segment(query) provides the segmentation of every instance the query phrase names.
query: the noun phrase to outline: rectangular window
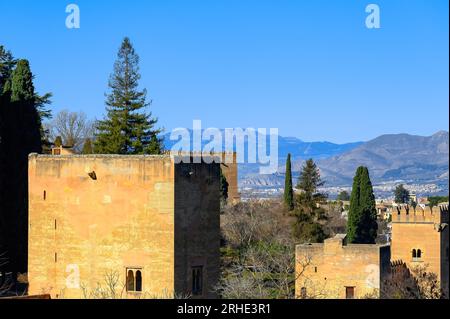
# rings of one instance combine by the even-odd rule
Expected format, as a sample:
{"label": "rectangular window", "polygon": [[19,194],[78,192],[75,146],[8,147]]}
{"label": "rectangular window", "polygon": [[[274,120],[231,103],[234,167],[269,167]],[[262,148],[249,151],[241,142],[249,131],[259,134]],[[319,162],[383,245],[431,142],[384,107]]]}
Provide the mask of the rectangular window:
{"label": "rectangular window", "polygon": [[355,289],[355,287],[348,287],[344,288],[346,289],[346,299],[354,299],[355,295],[354,291]]}
{"label": "rectangular window", "polygon": [[198,296],[202,295],[203,291],[203,266],[195,266],[197,267],[192,267],[192,293],[194,296]]}

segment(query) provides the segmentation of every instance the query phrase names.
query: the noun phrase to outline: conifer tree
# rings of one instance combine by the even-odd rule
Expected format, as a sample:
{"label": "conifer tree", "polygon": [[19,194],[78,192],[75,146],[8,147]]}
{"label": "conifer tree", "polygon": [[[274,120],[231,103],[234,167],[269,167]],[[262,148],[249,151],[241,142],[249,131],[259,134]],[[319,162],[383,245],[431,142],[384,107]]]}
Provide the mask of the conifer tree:
{"label": "conifer tree", "polygon": [[285,180],[284,197],[284,202],[287,208],[291,211],[294,209],[293,188],[292,181],[291,160],[291,154],[289,153],[287,157],[286,166]]}
{"label": "conifer tree", "polygon": [[93,154],[92,143],[91,144],[91,139],[87,138],[85,141],[84,146],[83,144],[82,154]]}
{"label": "conifer tree", "polygon": [[327,219],[325,210],[318,205],[326,200],[326,195],[319,192],[319,187],[324,184],[320,176],[320,171],[312,159],[308,159],[302,168],[302,169],[297,187],[301,193],[296,197],[296,202],[294,214],[296,216],[296,220],[294,224],[294,236],[299,240],[303,242],[324,242],[322,241],[328,237],[320,222]]}
{"label": "conifer tree", "polygon": [[8,253],[8,267],[11,272],[26,272],[27,266],[28,220],[28,155],[33,152],[40,153],[42,149],[41,140],[41,120],[37,108],[36,95],[33,83],[33,75],[27,60],[19,60],[15,68],[6,82],[2,99],[2,116],[4,120],[2,126],[2,151],[7,155],[2,158],[3,177],[4,177],[1,191],[4,199],[0,204],[1,216],[3,227],[4,244]]}
{"label": "conifer tree", "polygon": [[372,183],[371,183],[368,169],[365,167],[359,167],[356,172],[353,182],[352,192],[350,202],[350,208],[348,216],[347,231],[347,239],[349,243],[370,244],[374,243],[377,236],[377,231],[378,227],[377,222],[377,217],[375,203],[375,197],[373,193]]}
{"label": "conifer tree", "polygon": [[125,37],[119,50],[113,73],[110,77],[109,84],[110,92],[107,96],[106,102],[107,108],[107,113],[105,118],[97,123],[97,133],[94,145],[94,151],[97,153],[112,154],[157,154],[161,153],[162,147],[162,141],[157,137],[161,130],[154,128],[157,123],[157,119],[153,117],[151,112],[144,111],[150,104],[147,100],[147,94],[146,90],[139,90],[138,87],[141,76],[139,72],[139,59],[129,39]]}

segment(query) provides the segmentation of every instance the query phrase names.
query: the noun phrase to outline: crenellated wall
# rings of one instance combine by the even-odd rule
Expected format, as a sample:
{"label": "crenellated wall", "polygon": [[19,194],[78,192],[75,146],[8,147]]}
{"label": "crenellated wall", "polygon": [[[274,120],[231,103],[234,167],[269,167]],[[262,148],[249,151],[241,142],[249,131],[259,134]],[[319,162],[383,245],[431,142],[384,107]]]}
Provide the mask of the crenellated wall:
{"label": "crenellated wall", "polygon": [[426,266],[427,270],[436,274],[441,283],[441,287],[448,298],[449,284],[449,226],[448,205],[441,205],[431,209],[427,207],[423,209],[417,206],[415,212],[412,207],[404,206],[397,208],[397,211],[392,213],[392,234],[391,243],[392,259],[402,261],[410,268],[418,266]]}

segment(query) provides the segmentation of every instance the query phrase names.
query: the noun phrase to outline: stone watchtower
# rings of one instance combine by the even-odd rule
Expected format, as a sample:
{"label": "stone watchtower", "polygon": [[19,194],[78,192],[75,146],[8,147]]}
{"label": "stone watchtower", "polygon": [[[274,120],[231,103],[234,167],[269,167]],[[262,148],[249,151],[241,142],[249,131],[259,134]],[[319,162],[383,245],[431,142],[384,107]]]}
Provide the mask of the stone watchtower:
{"label": "stone watchtower", "polygon": [[219,277],[220,265],[220,217],[219,188],[220,164],[192,160],[182,164],[176,156],[65,155],[57,156],[30,154],[29,159],[29,234],[28,267],[29,295],[48,293],[54,298],[165,298],[190,296],[194,298],[216,298],[215,287]]}
{"label": "stone watchtower", "polygon": [[449,287],[449,225],[448,205],[441,205],[432,209],[428,207],[424,209],[417,207],[415,210],[411,207],[405,206],[396,208],[398,209],[392,213],[392,239],[391,250],[392,260],[400,260],[406,263],[409,268],[421,265],[428,265],[427,270],[436,274],[441,284],[441,288],[448,299]]}

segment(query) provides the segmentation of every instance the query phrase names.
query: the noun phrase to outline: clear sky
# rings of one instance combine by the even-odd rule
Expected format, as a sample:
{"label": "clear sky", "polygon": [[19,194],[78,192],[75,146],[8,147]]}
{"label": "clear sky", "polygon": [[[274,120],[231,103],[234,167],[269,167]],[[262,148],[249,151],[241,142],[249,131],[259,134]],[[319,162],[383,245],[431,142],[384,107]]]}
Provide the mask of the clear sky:
{"label": "clear sky", "polygon": [[[309,141],[349,142],[370,139],[385,133],[403,133],[430,135],[439,130],[448,130],[449,81],[448,0],[328,0],[144,0],[113,1],[99,0],[46,1],[0,0],[0,42],[17,57],[29,59],[36,77],[35,84],[40,93],[51,91],[54,95],[52,109],[56,111],[65,108],[86,113],[91,117],[101,118],[104,113],[104,95],[118,48],[124,36],[130,37],[141,59],[142,87],[146,87],[153,102],[151,109],[167,130],[178,127],[192,128],[192,119],[201,119],[204,127],[277,127],[282,136],[293,136]],[[367,29],[365,7],[370,3],[378,3],[381,13],[381,29]],[[65,7],[70,3],[77,3],[81,12],[81,29],[67,29]]]}

